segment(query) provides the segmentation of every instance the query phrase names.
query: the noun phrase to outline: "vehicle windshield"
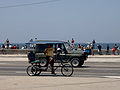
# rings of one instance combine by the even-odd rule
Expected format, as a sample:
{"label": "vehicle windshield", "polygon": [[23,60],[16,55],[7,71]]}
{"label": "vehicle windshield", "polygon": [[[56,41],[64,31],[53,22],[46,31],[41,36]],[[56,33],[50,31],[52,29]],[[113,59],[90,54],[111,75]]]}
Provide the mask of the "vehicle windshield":
{"label": "vehicle windshield", "polygon": [[65,44],[64,42],[64,45],[68,53],[83,53],[83,51],[81,49],[79,50],[75,48],[72,48],[70,44],[71,43],[66,42]]}
{"label": "vehicle windshield", "polygon": [[64,43],[66,49],[68,53],[72,51],[72,49],[69,43],[65,42],[67,43]]}

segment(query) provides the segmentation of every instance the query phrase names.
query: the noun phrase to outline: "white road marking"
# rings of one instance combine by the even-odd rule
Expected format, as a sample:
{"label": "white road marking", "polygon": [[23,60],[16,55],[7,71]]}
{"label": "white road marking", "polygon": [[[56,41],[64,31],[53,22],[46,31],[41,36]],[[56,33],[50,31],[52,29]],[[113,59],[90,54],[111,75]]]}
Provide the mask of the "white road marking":
{"label": "white road marking", "polygon": [[7,63],[0,63],[0,65],[5,65],[9,63]]}
{"label": "white road marking", "polygon": [[104,76],[102,77],[108,78],[119,79],[120,79],[120,76]]}
{"label": "white road marking", "polygon": [[24,71],[17,71],[14,73],[27,73]]}

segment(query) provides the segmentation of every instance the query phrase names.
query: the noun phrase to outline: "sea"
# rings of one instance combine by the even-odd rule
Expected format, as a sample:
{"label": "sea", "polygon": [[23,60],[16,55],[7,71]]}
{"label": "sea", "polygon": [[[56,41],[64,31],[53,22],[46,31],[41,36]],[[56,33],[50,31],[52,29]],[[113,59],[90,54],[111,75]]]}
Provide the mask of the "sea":
{"label": "sea", "polygon": [[[97,45],[101,45],[102,47],[102,49],[106,49],[107,47],[108,44],[111,50],[113,47],[114,45],[115,47],[115,44],[120,48],[120,43],[99,43],[95,43],[95,47],[93,48],[98,49]],[[86,47],[88,44],[89,43],[80,43],[80,45],[82,45]]]}
{"label": "sea", "polygon": [[[108,44],[111,50],[112,48],[115,44],[117,44],[117,45],[120,49],[120,43],[99,43],[95,43],[95,49],[99,49],[97,47],[97,45],[101,45],[102,47],[102,49],[106,49],[107,47]],[[19,49],[21,49],[26,46],[26,43],[13,43],[9,45],[11,45],[11,46],[15,45],[19,47]],[[77,46],[79,44],[86,47],[88,44],[89,43],[76,43]],[[0,49],[1,47],[3,43],[0,43]]]}

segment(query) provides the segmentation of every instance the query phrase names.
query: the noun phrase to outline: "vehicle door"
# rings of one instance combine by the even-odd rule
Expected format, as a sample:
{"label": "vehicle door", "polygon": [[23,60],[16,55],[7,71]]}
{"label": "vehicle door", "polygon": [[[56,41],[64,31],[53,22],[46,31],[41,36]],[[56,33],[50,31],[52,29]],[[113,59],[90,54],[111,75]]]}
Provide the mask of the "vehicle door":
{"label": "vehicle door", "polygon": [[67,61],[69,57],[65,54],[67,54],[65,47],[63,43],[60,43],[56,45],[57,49],[59,48],[61,50],[60,57],[57,58],[59,59],[63,59],[61,60]]}

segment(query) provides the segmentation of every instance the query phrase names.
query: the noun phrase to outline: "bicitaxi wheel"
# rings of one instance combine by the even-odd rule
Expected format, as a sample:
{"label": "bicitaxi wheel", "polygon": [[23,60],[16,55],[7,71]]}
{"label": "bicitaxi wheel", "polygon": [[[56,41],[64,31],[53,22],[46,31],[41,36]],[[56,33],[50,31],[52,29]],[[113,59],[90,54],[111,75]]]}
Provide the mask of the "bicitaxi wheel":
{"label": "bicitaxi wheel", "polygon": [[29,76],[35,76],[37,72],[37,70],[35,66],[36,65],[31,65],[27,67],[26,71]]}
{"label": "bicitaxi wheel", "polygon": [[66,64],[61,67],[61,72],[63,75],[64,76],[71,76],[73,73],[73,68],[71,64]]}

